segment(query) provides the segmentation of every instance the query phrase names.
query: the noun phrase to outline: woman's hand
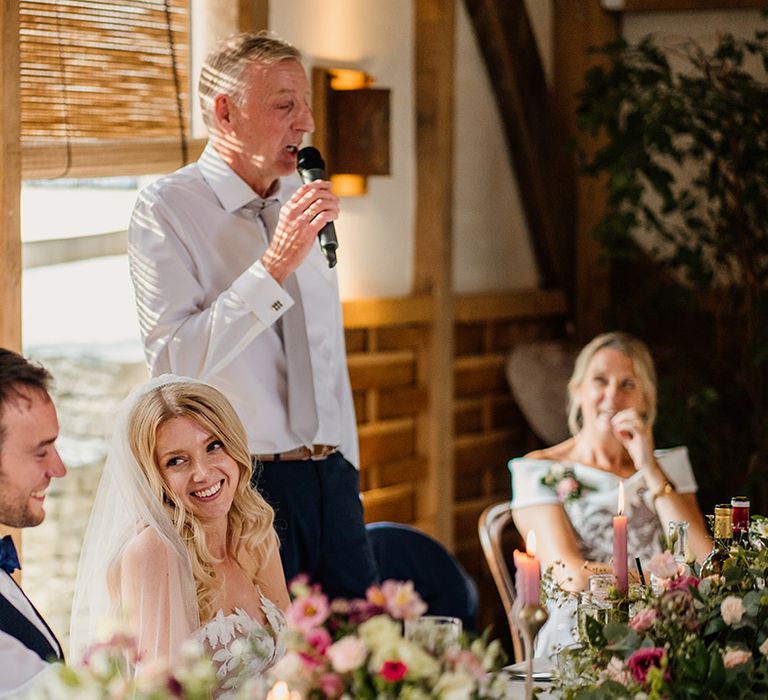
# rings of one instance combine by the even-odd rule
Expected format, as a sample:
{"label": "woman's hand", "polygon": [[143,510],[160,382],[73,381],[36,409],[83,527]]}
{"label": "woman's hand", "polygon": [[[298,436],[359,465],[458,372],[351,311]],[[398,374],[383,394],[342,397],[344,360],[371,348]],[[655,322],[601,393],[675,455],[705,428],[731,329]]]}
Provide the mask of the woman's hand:
{"label": "woman's hand", "polygon": [[640,412],[634,408],[628,408],[618,412],[611,418],[611,426],[614,434],[628,452],[637,470],[652,468],[656,464],[653,456],[654,448],[652,431],[651,427]]}

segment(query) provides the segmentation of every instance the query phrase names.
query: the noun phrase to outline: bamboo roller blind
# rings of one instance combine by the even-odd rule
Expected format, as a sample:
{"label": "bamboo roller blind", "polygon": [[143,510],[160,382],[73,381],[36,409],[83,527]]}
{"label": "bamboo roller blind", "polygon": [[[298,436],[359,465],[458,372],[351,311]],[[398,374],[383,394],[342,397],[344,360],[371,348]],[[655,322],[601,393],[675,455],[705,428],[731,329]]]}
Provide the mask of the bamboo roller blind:
{"label": "bamboo roller blind", "polygon": [[127,161],[151,160],[163,151],[174,167],[181,163],[183,146],[189,134],[189,0],[20,0],[20,67],[21,129],[24,177],[126,172]]}

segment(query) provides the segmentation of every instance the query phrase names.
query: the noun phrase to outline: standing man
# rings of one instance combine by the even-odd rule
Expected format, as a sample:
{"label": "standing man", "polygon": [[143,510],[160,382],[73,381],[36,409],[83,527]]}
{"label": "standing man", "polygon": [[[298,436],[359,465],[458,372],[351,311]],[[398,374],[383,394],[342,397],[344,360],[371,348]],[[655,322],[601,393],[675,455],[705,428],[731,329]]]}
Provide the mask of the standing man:
{"label": "standing man", "polygon": [[[43,522],[45,492],[52,478],[65,476],[66,470],[54,445],[58,435],[58,425],[55,407],[48,393],[51,377],[45,369],[31,363],[16,353],[0,348],[0,523],[15,528],[33,527]],[[50,667],[49,662],[64,659],[61,646],[51,630],[11,576],[12,572],[20,567],[13,543],[9,534],[0,540],[0,671],[0,698],[24,690],[41,678],[41,672]]]}
{"label": "standing man", "polygon": [[346,363],[345,342],[336,271],[329,268],[316,241],[320,229],[338,216],[339,203],[326,180],[302,185],[296,173],[298,149],[315,126],[308,102],[309,85],[297,48],[268,35],[239,34],[226,40],[207,57],[198,83],[203,116],[210,139],[199,161],[155,182],[140,194],[129,229],[129,256],[146,356],[152,375],[168,372],[200,378],[218,387],[233,403],[248,431],[251,451],[263,466],[255,481],[274,509],[286,579],[304,571],[332,596],[360,596],[378,578],[363,522],[357,469],[358,453],[355,416]]}

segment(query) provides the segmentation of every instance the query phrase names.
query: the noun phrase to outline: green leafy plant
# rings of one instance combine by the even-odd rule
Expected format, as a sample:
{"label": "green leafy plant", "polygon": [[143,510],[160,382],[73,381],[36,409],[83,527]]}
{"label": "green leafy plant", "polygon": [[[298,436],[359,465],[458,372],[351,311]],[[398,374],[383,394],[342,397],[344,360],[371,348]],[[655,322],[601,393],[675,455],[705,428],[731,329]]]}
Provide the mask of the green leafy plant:
{"label": "green leafy plant", "polygon": [[[661,388],[660,428],[672,441],[689,443],[696,464],[714,476],[712,495],[724,492],[716,479],[719,471],[732,489],[734,472],[757,474],[768,465],[768,79],[768,31],[757,31],[751,40],[720,34],[711,49],[691,40],[662,50],[651,36],[632,46],[623,41],[599,49],[608,62],[587,72],[578,110],[579,126],[597,138],[598,147],[593,158],[583,160],[585,174],[605,176],[608,189],[608,209],[594,232],[620,272],[614,283],[614,305],[608,323],[643,335],[655,349],[666,344],[678,357],[665,365],[676,377]],[[767,506],[768,492],[753,494],[758,505]],[[647,264],[649,255],[658,267]]]}

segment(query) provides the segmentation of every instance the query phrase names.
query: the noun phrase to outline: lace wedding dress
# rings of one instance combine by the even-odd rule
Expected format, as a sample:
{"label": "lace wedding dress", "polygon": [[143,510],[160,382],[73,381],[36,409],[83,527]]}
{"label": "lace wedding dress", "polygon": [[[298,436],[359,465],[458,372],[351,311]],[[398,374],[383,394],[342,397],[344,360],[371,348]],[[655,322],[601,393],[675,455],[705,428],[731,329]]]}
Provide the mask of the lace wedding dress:
{"label": "lace wedding dress", "polygon": [[203,645],[205,652],[211,655],[216,671],[218,682],[216,697],[221,700],[234,696],[240,684],[246,679],[258,678],[281,658],[285,652],[284,637],[286,621],[283,613],[271,600],[260,594],[261,606],[267,621],[265,625],[254,619],[246,612],[240,608],[236,608],[234,613],[226,615],[220,610],[213,619],[198,630],[194,637]]}

